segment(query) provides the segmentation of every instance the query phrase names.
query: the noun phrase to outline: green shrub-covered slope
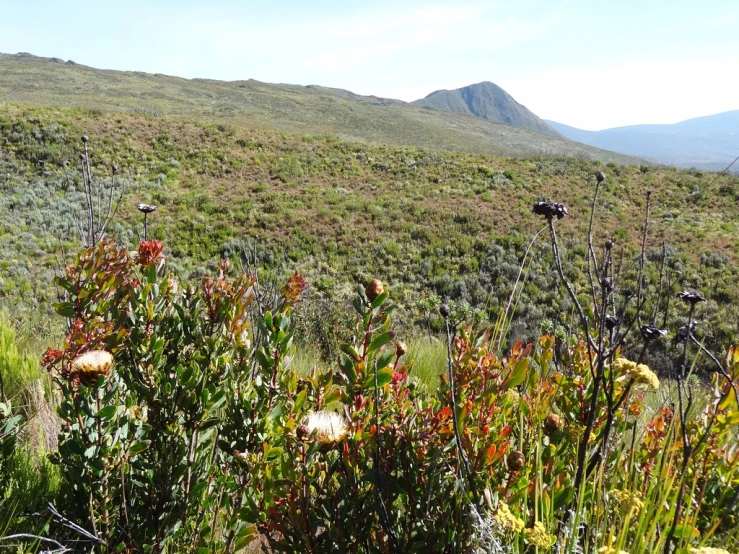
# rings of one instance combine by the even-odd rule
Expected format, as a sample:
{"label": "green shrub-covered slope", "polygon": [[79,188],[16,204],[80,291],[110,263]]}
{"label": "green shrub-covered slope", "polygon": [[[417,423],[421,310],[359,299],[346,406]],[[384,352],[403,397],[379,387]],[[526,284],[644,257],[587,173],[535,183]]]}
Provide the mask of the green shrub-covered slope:
{"label": "green shrub-covered slope", "polygon": [[[313,294],[347,295],[356,282],[375,276],[393,284],[402,326],[434,326],[435,320],[424,313],[423,298],[437,296],[483,309],[493,321],[510,296],[527,244],[544,223],[530,212],[536,199],[553,198],[570,209],[559,230],[571,277],[584,288],[583,267],[590,206],[597,170],[607,174],[597,207],[595,244],[600,249],[607,238],[615,239],[620,268],[633,272],[641,239],[648,191],[652,196],[647,250],[647,282],[657,289],[663,248],[666,253],[663,290],[699,289],[710,299],[699,333],[727,345],[736,333],[737,273],[732,269],[739,247],[737,224],[739,177],[647,166],[623,166],[570,158],[509,158],[342,141],[328,136],[306,136],[119,113],[6,105],[0,107],[0,293],[16,314],[45,312],[56,297],[52,277],[79,247],[74,220],[82,215],[81,173],[79,169],[80,135],[88,135],[94,177],[109,184],[113,163],[128,189],[110,232],[127,247],[135,246],[143,229],[136,202],[154,203],[159,209],[150,217],[149,236],[163,240],[172,267],[184,275],[200,276],[222,256],[238,256],[244,246],[256,243],[261,266],[301,270],[308,280]],[[571,306],[557,290],[547,233],[541,234],[528,259],[526,280],[516,303],[513,336],[530,335],[568,321]]]}

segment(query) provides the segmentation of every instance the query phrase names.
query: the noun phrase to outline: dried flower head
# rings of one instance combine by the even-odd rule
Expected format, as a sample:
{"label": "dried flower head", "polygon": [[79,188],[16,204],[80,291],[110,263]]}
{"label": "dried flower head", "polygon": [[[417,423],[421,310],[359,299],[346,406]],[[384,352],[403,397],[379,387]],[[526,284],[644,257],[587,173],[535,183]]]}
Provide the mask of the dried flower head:
{"label": "dried flower head", "polygon": [[384,287],[382,282],[378,279],[372,279],[369,283],[365,288],[365,293],[370,302],[372,302],[379,296],[384,292]]}
{"label": "dried flower head", "polygon": [[681,292],[677,295],[681,300],[694,306],[697,303],[705,301],[705,298],[699,293],[695,291],[686,291]]}
{"label": "dried flower head", "polygon": [[149,205],[144,203],[140,203],[136,205],[136,206],[139,211],[145,214],[148,214],[153,212],[156,211],[157,207],[156,205]]}
{"label": "dried flower head", "polygon": [[640,329],[642,336],[647,340],[655,340],[661,338],[667,334],[667,330],[662,330],[652,326],[648,325],[643,325]]}
{"label": "dried flower head", "polygon": [[613,329],[618,326],[621,322],[620,318],[610,314],[609,314],[605,316],[605,325],[606,327],[609,331]]}
{"label": "dried flower head", "polygon": [[596,179],[598,183],[600,183],[604,181],[606,177],[604,173],[600,171],[596,173]]}
{"label": "dried flower head", "polygon": [[113,363],[113,357],[108,351],[96,350],[84,353],[73,360],[71,364],[73,372],[78,375],[81,381],[88,383],[97,381],[98,377],[102,375],[108,375]]}
{"label": "dried flower head", "polygon": [[568,215],[568,212],[565,206],[561,203],[556,203],[552,201],[544,201],[542,200],[535,203],[532,209],[533,213],[544,216],[547,219],[552,219],[553,217],[557,217],[557,219],[561,219]]}
{"label": "dried flower head", "polygon": [[537,521],[532,528],[524,530],[524,536],[527,542],[540,548],[549,548],[553,543],[553,537],[546,530],[543,524]]}
{"label": "dried flower head", "polygon": [[344,439],[348,433],[348,428],[346,422],[338,413],[330,411],[310,412],[305,418],[302,425],[307,428],[308,436],[313,436],[320,445],[332,445]]}
{"label": "dried flower head", "polygon": [[441,316],[445,319],[451,315],[451,311],[450,307],[446,304],[442,304],[439,308],[439,312]]}
{"label": "dried flower head", "polygon": [[614,490],[609,491],[609,493],[616,501],[619,506],[625,511],[631,511],[638,513],[643,508],[644,504],[642,494],[636,491],[622,490]]}
{"label": "dried flower head", "polygon": [[493,517],[493,519],[503,530],[515,533],[519,533],[523,530],[525,525],[522,519],[518,518],[510,511],[509,507],[505,502],[501,501]]}

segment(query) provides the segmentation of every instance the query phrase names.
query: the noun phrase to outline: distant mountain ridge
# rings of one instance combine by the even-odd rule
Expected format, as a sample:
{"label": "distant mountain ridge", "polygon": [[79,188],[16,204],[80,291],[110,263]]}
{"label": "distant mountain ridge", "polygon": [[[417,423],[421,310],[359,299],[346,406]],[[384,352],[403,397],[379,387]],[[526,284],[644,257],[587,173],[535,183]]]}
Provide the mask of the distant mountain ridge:
{"label": "distant mountain ridge", "polygon": [[[546,122],[562,135],[578,142],[628,155],[636,156],[679,167],[692,167],[708,170],[724,170],[739,154],[739,109],[717,114],[694,118],[673,124],[649,124],[628,126],[595,131],[587,131],[552,121]],[[739,162],[732,167],[733,172],[739,172]]]}
{"label": "distant mountain ridge", "polygon": [[433,92],[424,98],[414,101],[413,104],[429,108],[467,115],[471,115],[491,121],[555,136],[560,136],[557,131],[517,101],[499,86],[488,81],[453,90],[441,90]]}
{"label": "distant mountain ridge", "polygon": [[255,80],[223,81],[208,79],[187,79],[159,74],[96,69],[82,64],[24,54],[12,55],[0,53],[0,103],[37,105],[137,113],[153,117],[169,117],[299,134],[336,136],[342,139],[373,143],[513,156],[571,156],[632,165],[641,161],[578,143],[551,132],[547,133],[499,123],[469,115],[429,109],[402,101],[355,94],[345,90],[323,87],[264,83]]}

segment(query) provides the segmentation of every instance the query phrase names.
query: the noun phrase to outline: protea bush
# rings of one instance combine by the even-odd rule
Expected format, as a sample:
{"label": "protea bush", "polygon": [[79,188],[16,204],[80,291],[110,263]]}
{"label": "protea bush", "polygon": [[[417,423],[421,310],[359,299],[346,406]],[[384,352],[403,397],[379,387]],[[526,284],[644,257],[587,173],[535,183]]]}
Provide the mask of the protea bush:
{"label": "protea bush", "polygon": [[[338,358],[302,377],[291,369],[294,324],[291,317],[307,284],[298,273],[291,276],[272,307],[260,302],[255,276],[240,275],[224,261],[215,275],[189,285],[178,284],[168,271],[160,242],[147,241],[133,254],[108,240],[82,252],[56,282],[69,296],[56,310],[70,323],[62,348],[48,350],[43,359],[63,398],[59,410],[63,423],[56,460],[66,477],[66,514],[98,538],[97,550],[141,552],[237,552],[256,547],[268,552],[352,553],[459,552],[685,552],[712,547],[736,551],[739,456],[737,448],[739,349],[729,349],[687,420],[665,392],[673,386],[645,365],[624,358],[617,343],[608,359],[594,362],[595,350],[588,336],[573,333],[563,339],[550,335],[500,351],[497,329],[477,328],[457,319],[445,305],[441,310],[448,333],[448,370],[433,393],[415,379],[408,348],[392,327],[391,283],[358,284],[354,301],[355,325]],[[591,309],[584,316],[597,339],[599,314]]]}

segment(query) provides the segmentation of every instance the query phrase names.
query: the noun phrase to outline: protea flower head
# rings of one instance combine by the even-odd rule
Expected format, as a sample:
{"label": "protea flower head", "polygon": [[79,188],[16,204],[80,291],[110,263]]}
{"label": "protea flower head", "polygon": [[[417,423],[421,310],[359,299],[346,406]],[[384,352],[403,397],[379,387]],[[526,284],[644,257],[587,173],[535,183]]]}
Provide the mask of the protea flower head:
{"label": "protea flower head", "polygon": [[298,429],[298,436],[302,438],[307,439],[314,437],[316,442],[322,446],[331,446],[343,440],[348,435],[348,428],[345,420],[338,413],[331,411],[318,411],[309,413],[304,419],[301,426]]}
{"label": "protea flower head", "polygon": [[79,356],[73,360],[71,365],[73,372],[77,374],[82,382],[91,383],[97,381],[98,377],[102,375],[108,375],[113,363],[113,357],[109,352],[101,350],[89,351]]}

